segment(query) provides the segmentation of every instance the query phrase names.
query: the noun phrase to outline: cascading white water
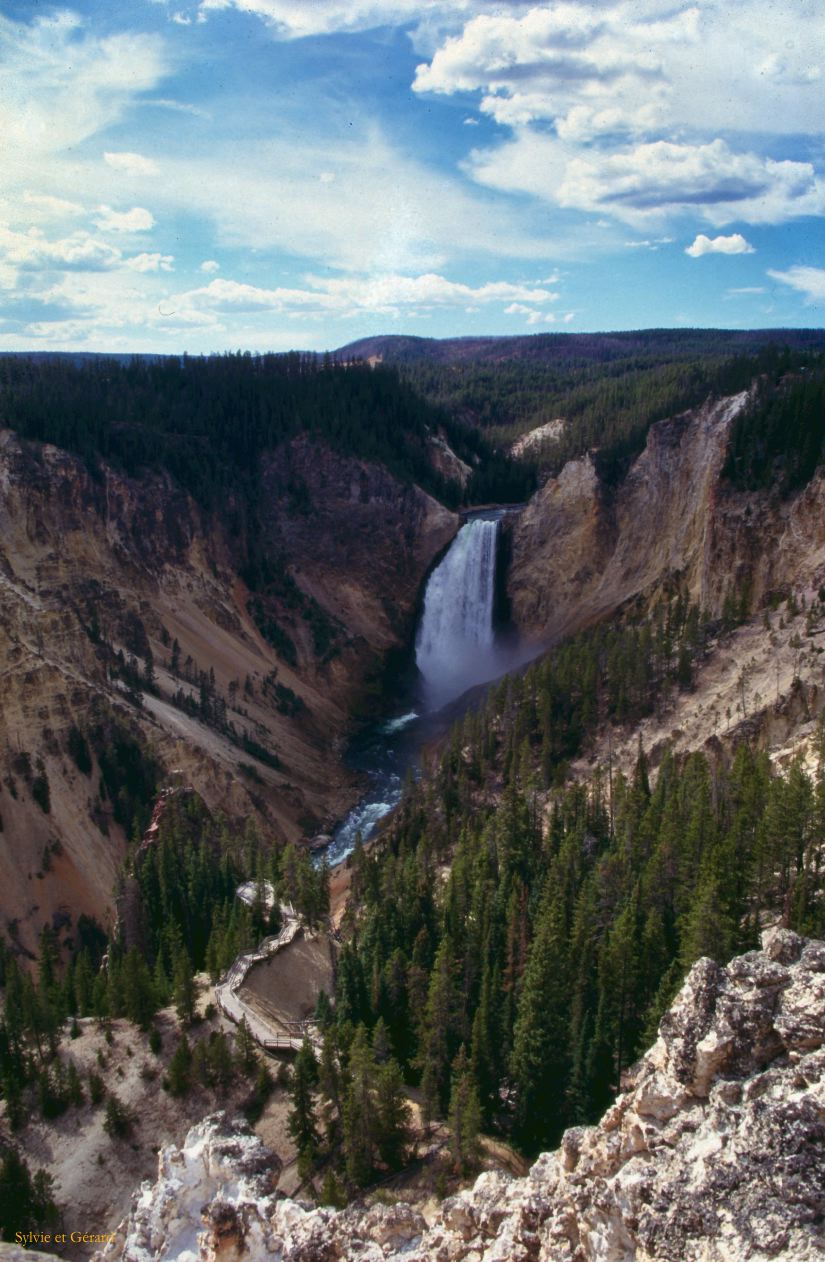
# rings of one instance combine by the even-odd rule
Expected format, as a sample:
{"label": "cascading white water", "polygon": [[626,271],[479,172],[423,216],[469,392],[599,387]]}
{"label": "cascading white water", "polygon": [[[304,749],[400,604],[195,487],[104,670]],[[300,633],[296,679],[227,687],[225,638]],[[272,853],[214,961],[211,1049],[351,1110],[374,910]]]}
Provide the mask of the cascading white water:
{"label": "cascading white water", "polygon": [[493,620],[497,542],[499,521],[476,517],[461,528],[447,553],[430,576],[425,592],[423,612],[416,639],[416,663],[424,681],[427,703],[434,710],[476,684],[491,679],[497,672]]}
{"label": "cascading white water", "polygon": [[406,692],[398,701],[403,711],[373,730],[356,764],[371,780],[370,789],[334,831],[333,840],[323,853],[323,859],[335,866],[352,852],[358,835],[367,841],[381,821],[401,800],[403,775],[413,765],[428,735],[445,725],[432,713],[473,686],[492,680],[528,659],[516,646],[496,641],[493,623],[499,518],[505,515],[500,511],[474,518],[461,527],[450,548],[428,579],[416,639],[416,663],[424,681],[424,708]]}

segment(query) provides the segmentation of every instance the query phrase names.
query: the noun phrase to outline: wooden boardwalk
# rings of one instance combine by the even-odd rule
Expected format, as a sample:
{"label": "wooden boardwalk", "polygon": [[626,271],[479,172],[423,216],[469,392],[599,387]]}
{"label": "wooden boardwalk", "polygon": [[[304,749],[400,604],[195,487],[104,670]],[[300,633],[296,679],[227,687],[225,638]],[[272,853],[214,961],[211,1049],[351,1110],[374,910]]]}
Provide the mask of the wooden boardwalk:
{"label": "wooden boardwalk", "polygon": [[276,1024],[268,1022],[241,999],[239,992],[252,966],[266,959],[291,943],[302,927],[302,922],[291,906],[281,905],[283,924],[279,933],[265,938],[255,950],[240,953],[215,987],[215,996],[218,1008],[226,1018],[238,1025],[244,1020],[256,1042],[266,1050],[300,1050],[305,1037],[317,1045],[319,1041],[317,1026],[311,1021],[287,1021]]}

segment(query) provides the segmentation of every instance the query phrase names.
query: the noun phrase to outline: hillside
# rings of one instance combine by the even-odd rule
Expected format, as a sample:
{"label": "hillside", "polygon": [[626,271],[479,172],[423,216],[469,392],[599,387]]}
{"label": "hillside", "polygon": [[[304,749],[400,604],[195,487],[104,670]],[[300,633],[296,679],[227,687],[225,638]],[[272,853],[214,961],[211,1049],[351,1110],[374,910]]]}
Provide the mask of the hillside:
{"label": "hillside", "polygon": [[715,354],[751,353],[767,345],[788,345],[798,349],[821,349],[825,340],[822,330],[777,329],[749,330],[690,329],[686,330],[648,329],[630,332],[571,334],[539,334],[515,336],[467,337],[439,339],[398,335],[378,335],[347,344],[334,352],[338,360],[379,358],[383,363],[400,364],[423,360],[441,364],[527,362],[562,363],[569,361],[603,363],[640,356],[662,361],[676,354],[688,357]]}
{"label": "hillside", "polygon": [[706,959],[697,964],[659,1027],[659,1038],[627,1077],[623,1093],[597,1126],[568,1130],[557,1151],[541,1155],[524,1180],[492,1172],[424,1216],[412,1205],[377,1203],[340,1212],[275,1198],[270,1191],[273,1159],[253,1137],[233,1127],[225,1116],[208,1119],[191,1131],[184,1145],[160,1153],[155,1186],[145,1185],[115,1241],[95,1256],[102,1262],[180,1259],[195,1235],[203,1258],[233,1257],[305,1262],[320,1258],[408,1259],[413,1262],[475,1258],[482,1262],[604,1262],[696,1262],[783,1257],[812,1262],[824,1248],[821,1190],[825,1166],[825,1131],[823,1127],[824,947],[779,930],[765,934],[763,949],[735,959],[724,970]]}
{"label": "hillside", "polygon": [[[250,465],[227,468],[217,451],[205,463],[197,443],[177,444],[171,471],[158,445],[148,440],[145,416],[139,442],[104,419],[94,377],[19,361],[3,395],[2,414],[24,431],[58,435],[77,453],[4,430],[0,444],[0,626],[4,695],[0,727],[2,847],[0,911],[19,950],[33,958],[44,923],[71,938],[81,913],[111,928],[113,891],[128,841],[145,827],[157,792],[170,776],[199,786],[208,802],[234,821],[254,820],[275,843],[306,836],[330,826],[359,792],[340,755],[355,712],[380,694],[384,659],[408,640],[420,583],[432,559],[454,534],[458,519],[400,469],[341,450],[343,444],[305,430],[264,443]],[[132,402],[126,391],[117,406],[128,413]],[[83,388],[89,391],[88,415],[82,410]]]}

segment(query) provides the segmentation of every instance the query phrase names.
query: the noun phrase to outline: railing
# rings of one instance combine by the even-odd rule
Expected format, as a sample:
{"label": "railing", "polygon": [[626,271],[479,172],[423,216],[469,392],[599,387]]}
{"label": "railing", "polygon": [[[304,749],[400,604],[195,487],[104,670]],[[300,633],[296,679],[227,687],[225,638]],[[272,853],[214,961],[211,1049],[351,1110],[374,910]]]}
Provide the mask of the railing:
{"label": "railing", "polygon": [[265,938],[256,950],[239,954],[215,987],[215,998],[218,1009],[229,1020],[236,1024],[245,1021],[252,1038],[266,1050],[288,1049],[299,1050],[306,1036],[317,1041],[317,1028],[311,1020],[287,1020],[280,1022],[286,1033],[273,1035],[264,1018],[249,1010],[238,993],[252,965],[261,962],[292,941],[302,925],[293,908],[282,905],[281,911],[290,917],[279,933]]}

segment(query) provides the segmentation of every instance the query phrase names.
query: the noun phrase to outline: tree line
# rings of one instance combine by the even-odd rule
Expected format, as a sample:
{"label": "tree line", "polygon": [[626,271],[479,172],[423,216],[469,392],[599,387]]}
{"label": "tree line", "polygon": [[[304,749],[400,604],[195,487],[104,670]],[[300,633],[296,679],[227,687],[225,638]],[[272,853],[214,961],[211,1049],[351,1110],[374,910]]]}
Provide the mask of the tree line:
{"label": "tree line", "polygon": [[[487,441],[473,429],[427,401],[392,368],[335,362],[329,357],[298,353],[255,355],[238,353],[203,357],[135,357],[126,362],[105,358],[0,356],[0,422],[24,437],[54,444],[83,457],[93,475],[101,459],[135,476],[147,470],[165,470],[208,511],[220,511],[237,536],[246,533],[256,520],[261,455],[298,434],[308,432],[342,453],[381,463],[404,482],[415,482],[453,508],[462,501],[460,485],[436,472],[429,447],[429,437],[443,433],[457,454],[473,466],[493,454]],[[493,461],[501,476],[508,477],[506,460]],[[301,488],[296,486],[293,496],[300,501]]]}

